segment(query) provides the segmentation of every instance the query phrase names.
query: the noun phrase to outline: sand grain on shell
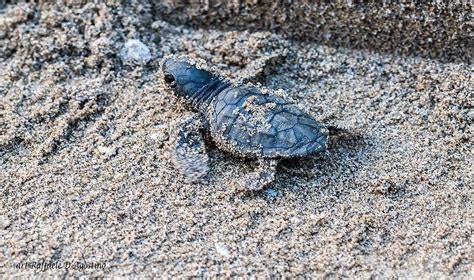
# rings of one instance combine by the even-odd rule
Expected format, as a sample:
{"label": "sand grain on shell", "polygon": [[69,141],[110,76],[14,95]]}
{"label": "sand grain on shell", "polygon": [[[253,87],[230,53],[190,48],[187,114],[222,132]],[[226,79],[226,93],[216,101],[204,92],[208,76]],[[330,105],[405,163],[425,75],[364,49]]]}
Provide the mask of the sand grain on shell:
{"label": "sand grain on shell", "polygon": [[[112,7],[90,4],[81,7],[45,5],[41,10],[26,4],[10,5],[0,16],[0,152],[1,212],[2,216],[0,274],[24,277],[32,274],[80,276],[177,275],[258,275],[365,277],[468,277],[472,270],[472,90],[473,86],[472,65],[444,64],[431,60],[293,42],[268,33],[230,32],[195,30],[169,24],[154,16],[148,3]],[[331,143],[328,152],[308,159],[287,161],[280,167],[276,185],[271,190],[251,194],[239,192],[238,181],[252,170],[252,163],[221,152],[211,144],[208,148],[211,165],[208,184],[188,184],[176,170],[170,156],[171,134],[168,124],[187,113],[187,109],[163,85],[159,76],[159,59],[173,53],[211,60],[216,70],[232,79],[262,83],[271,90],[284,89],[278,93],[322,122],[349,128],[355,137],[340,137]],[[105,262],[105,270],[49,270],[44,272],[14,269],[12,264],[44,260],[67,262]],[[128,39],[137,39],[147,45],[154,59],[142,66],[121,65],[119,53]]]}

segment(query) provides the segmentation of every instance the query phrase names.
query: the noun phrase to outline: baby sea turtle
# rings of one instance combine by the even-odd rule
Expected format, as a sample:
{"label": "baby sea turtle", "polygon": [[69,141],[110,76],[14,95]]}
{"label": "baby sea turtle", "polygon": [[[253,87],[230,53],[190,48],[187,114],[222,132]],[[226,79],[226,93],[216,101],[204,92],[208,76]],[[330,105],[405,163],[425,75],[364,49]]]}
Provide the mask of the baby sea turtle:
{"label": "baby sea turtle", "polygon": [[328,128],[315,121],[313,117],[303,112],[280,97],[264,93],[255,86],[248,85],[236,86],[230,83],[227,79],[200,68],[193,62],[185,58],[164,58],[162,65],[164,82],[176,94],[186,100],[198,114],[182,121],[180,130],[178,128],[175,150],[175,162],[182,173],[192,180],[197,180],[206,175],[208,168],[207,164],[208,158],[205,150],[201,130],[207,132],[219,148],[239,156],[258,159],[259,167],[254,173],[247,176],[244,183],[247,188],[253,190],[258,190],[270,184],[274,181],[277,164],[283,158],[307,156],[325,150],[327,146],[328,136]]}

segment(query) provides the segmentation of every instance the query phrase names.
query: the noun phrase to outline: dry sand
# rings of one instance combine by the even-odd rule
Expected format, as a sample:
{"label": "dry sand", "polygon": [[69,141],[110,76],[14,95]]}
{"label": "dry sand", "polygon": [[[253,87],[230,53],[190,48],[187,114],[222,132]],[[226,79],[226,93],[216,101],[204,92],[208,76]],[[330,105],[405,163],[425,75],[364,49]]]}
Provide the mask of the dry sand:
{"label": "dry sand", "polygon": [[[89,4],[81,7],[57,6],[10,5],[0,13],[0,183],[1,189],[0,276],[74,276],[146,276],[234,276],[392,277],[473,277],[472,142],[472,97],[473,86],[472,65],[467,63],[444,63],[426,58],[292,41],[268,32],[226,31],[195,29],[167,23],[147,4],[113,7]],[[235,80],[258,82],[282,95],[322,122],[348,128],[351,134],[334,139],[327,153],[302,160],[287,160],[280,166],[275,187],[256,193],[243,192],[238,186],[239,180],[253,168],[253,162],[224,154],[209,142],[210,168],[209,183],[189,184],[176,171],[169,156],[174,121],[187,114],[186,108],[164,87],[160,79],[159,60],[170,53],[185,54],[208,61],[216,70]],[[144,66],[122,63],[118,55],[127,39],[139,39],[150,48],[154,60]],[[42,261],[59,263],[106,264],[104,269],[18,269],[15,265]]]}

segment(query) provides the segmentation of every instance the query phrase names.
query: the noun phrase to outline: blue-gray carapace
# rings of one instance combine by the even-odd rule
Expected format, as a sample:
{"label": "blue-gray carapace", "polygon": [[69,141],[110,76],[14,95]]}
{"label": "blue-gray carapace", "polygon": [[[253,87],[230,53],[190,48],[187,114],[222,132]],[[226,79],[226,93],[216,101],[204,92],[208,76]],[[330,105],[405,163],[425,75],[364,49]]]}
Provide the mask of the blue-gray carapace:
{"label": "blue-gray carapace", "polygon": [[314,118],[278,96],[272,95],[252,85],[235,86],[223,77],[202,69],[189,59],[185,58],[172,57],[163,59],[162,66],[164,82],[174,93],[190,104],[196,114],[192,117],[186,119],[177,134],[176,144],[175,161],[179,169],[190,179],[198,179],[208,173],[207,157],[201,132],[206,132],[217,145],[217,147],[238,156],[258,159],[259,167],[253,174],[249,174],[244,180],[244,184],[248,189],[257,190],[270,184],[274,181],[277,164],[283,158],[307,156],[325,150],[327,146],[328,134],[328,128],[316,122]]}

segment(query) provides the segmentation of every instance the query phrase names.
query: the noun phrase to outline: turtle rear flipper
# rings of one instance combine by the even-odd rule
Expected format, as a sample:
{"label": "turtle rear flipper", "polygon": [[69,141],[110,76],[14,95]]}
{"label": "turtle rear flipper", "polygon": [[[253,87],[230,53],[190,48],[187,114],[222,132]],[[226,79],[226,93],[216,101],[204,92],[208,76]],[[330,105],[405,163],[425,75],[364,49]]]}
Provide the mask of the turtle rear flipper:
{"label": "turtle rear flipper", "polygon": [[327,125],[326,128],[328,129],[329,133],[330,136],[342,134],[348,133],[348,130],[339,126],[331,125]]}
{"label": "turtle rear flipper", "polygon": [[259,164],[258,169],[254,172],[246,176],[243,182],[245,184],[245,188],[251,191],[257,191],[262,189],[272,184],[275,180],[276,168],[278,164],[279,160],[275,159],[258,159]]}
{"label": "turtle rear flipper", "polygon": [[185,177],[187,182],[198,182],[202,181],[209,171],[209,158],[206,150],[205,145],[200,129],[201,125],[199,121],[194,115],[178,122],[179,127],[177,131],[176,139],[174,147],[174,157],[173,159],[176,167]]}

